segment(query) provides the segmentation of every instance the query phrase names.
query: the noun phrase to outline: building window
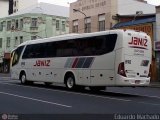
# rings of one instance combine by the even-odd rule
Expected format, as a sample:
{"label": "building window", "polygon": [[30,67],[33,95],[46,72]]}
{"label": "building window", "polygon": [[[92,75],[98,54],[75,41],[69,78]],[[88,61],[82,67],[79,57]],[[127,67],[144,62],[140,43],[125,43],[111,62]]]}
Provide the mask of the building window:
{"label": "building window", "polygon": [[18,6],[17,5],[16,0],[14,3],[14,7]]}
{"label": "building window", "polygon": [[3,31],[3,22],[1,22],[0,25],[0,31]]}
{"label": "building window", "polygon": [[11,28],[11,30],[15,30],[16,23],[15,19],[12,19]]}
{"label": "building window", "polygon": [[31,40],[36,40],[37,38],[37,36],[31,36]]}
{"label": "building window", "polygon": [[18,20],[16,20],[15,28],[18,29],[19,27]]}
{"label": "building window", "polygon": [[19,45],[18,44],[18,37],[15,37],[15,46]]}
{"label": "building window", "polygon": [[91,31],[91,18],[89,17],[84,19],[85,23],[85,24],[84,28],[85,26],[84,30],[85,28],[85,33],[90,33]]}
{"label": "building window", "polygon": [[59,30],[60,26],[59,24],[59,20],[56,20],[56,30]]}
{"label": "building window", "polygon": [[20,30],[24,29],[23,28],[23,19],[20,19]]}
{"label": "building window", "polygon": [[0,48],[2,48],[2,40],[4,39],[0,38]]}
{"label": "building window", "polygon": [[6,47],[10,47],[10,37],[7,37]]}
{"label": "building window", "polygon": [[38,26],[37,23],[38,23],[38,19],[36,18],[32,18],[31,27],[37,27]]}
{"label": "building window", "polygon": [[20,44],[23,43],[23,36],[20,36]]}
{"label": "building window", "polygon": [[99,15],[99,22],[98,20],[99,24],[99,31],[105,31],[105,14],[101,14],[103,15]]}
{"label": "building window", "polygon": [[78,20],[74,20],[73,23],[73,33],[78,33]]}
{"label": "building window", "polygon": [[11,30],[11,21],[7,21],[7,31],[10,30]]}
{"label": "building window", "polygon": [[66,29],[65,25],[65,21],[62,21],[62,31],[65,31]]}

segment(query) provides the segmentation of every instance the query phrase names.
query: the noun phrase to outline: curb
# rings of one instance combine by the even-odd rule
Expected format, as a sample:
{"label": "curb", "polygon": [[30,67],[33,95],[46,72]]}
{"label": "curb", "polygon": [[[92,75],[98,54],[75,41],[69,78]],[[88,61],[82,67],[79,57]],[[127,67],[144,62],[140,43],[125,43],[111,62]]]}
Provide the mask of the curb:
{"label": "curb", "polygon": [[12,75],[9,73],[0,73],[0,77],[10,77]]}
{"label": "curb", "polygon": [[160,88],[160,83],[156,83],[158,84],[150,84],[148,87],[156,88]]}

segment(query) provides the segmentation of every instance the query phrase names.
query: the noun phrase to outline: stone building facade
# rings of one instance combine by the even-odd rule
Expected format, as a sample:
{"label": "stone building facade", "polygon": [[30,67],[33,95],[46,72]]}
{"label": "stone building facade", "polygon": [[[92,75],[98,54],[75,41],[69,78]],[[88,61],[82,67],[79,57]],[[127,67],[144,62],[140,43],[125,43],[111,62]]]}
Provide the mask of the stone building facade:
{"label": "stone building facade", "polygon": [[77,1],[70,4],[70,33],[76,33],[91,32],[102,31],[110,29],[113,25],[117,23],[118,21],[115,16],[118,14],[121,15],[128,15],[132,14],[132,15],[136,14],[137,11],[142,11],[144,15],[145,14],[151,14],[155,13],[155,6],[148,4],[144,1],[134,0],[77,0]]}
{"label": "stone building facade", "polygon": [[16,47],[23,42],[30,40],[45,38],[60,35],[69,33],[69,25],[68,21],[69,15],[69,9],[70,8],[61,6],[45,3],[40,3],[38,4],[30,7],[23,10],[19,11],[16,13],[3,18],[0,18],[0,68],[8,72],[8,70],[5,70],[5,66],[9,66],[6,68],[9,68],[10,56],[11,51]]}

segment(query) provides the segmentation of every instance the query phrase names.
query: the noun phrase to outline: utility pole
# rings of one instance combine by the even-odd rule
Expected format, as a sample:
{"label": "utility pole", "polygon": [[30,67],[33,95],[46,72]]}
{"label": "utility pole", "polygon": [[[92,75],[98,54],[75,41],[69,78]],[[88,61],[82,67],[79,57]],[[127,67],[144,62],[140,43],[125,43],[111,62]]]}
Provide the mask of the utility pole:
{"label": "utility pole", "polygon": [[131,21],[134,22],[135,21],[137,16],[139,16],[143,14],[143,11],[136,11],[136,13],[133,20]]}
{"label": "utility pole", "polygon": [[85,32],[87,29],[87,25],[86,27],[87,20],[86,22],[87,15],[83,12],[77,9],[73,9],[74,12],[78,12],[84,15],[85,16],[84,20],[84,24]]}

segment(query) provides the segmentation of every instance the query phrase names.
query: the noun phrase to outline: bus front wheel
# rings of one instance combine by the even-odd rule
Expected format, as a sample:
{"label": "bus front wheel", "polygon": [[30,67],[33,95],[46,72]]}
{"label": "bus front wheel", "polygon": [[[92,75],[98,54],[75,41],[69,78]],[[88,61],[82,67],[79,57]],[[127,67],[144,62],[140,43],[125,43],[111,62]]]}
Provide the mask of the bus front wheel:
{"label": "bus front wheel", "polygon": [[65,84],[68,89],[73,90],[75,87],[75,79],[73,75],[68,75],[65,80]]}
{"label": "bus front wheel", "polygon": [[23,72],[20,74],[20,78],[21,84],[26,85],[27,84],[28,85],[32,85],[34,83],[31,81],[27,81],[25,72]]}
{"label": "bus front wheel", "polygon": [[26,84],[27,83],[26,78],[26,74],[24,73],[23,72],[20,76],[21,85],[22,84]]}

